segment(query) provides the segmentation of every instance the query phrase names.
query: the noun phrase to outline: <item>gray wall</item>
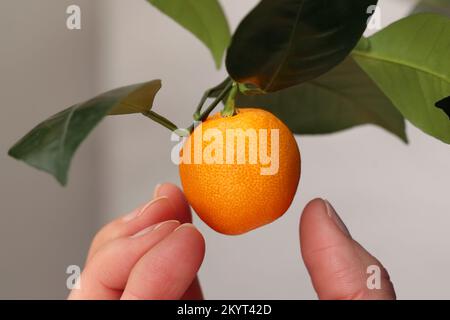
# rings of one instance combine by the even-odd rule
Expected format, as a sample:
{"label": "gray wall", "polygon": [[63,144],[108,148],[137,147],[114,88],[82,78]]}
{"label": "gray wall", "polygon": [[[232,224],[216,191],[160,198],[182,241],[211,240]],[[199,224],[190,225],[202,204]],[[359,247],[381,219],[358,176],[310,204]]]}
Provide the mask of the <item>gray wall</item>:
{"label": "gray wall", "polygon": [[[84,27],[75,35],[59,27],[67,1],[39,1],[40,10],[24,10],[32,1],[8,0],[0,5],[1,13],[6,5],[17,13],[8,18],[22,16],[23,21],[8,21],[11,27],[0,29],[9,44],[5,58],[2,51],[0,78],[3,102],[1,112],[1,199],[0,250],[1,254],[0,295],[4,297],[62,297],[64,292],[64,269],[69,264],[82,263],[84,251],[94,229],[150,198],[154,184],[165,181],[179,182],[177,169],[170,161],[171,142],[165,129],[140,116],[119,117],[107,120],[82,148],[75,160],[69,188],[63,191],[49,178],[7,158],[4,153],[9,145],[38,119],[94,93],[118,86],[156,78],[163,78],[163,88],[156,100],[155,109],[180,125],[188,124],[193,109],[204,89],[223,79],[224,71],[217,72],[207,50],[189,34],[143,1],[96,0],[94,9],[91,1],[70,1],[82,5]],[[408,125],[411,143],[407,146],[391,135],[374,126],[364,126],[333,135],[298,138],[303,158],[302,181],[293,206],[283,218],[271,225],[241,237],[228,237],[217,234],[196,219],[207,241],[207,254],[200,276],[206,296],[212,298],[315,298],[307,273],[299,257],[297,226],[300,213],[307,201],[317,196],[325,197],[335,205],[355,238],[383,262],[390,272],[400,298],[450,298],[447,271],[450,266],[450,250],[448,185],[450,152],[447,146]],[[257,0],[222,0],[234,27]],[[383,24],[389,23],[407,12],[413,1],[396,2],[383,0]],[[51,40],[57,51],[42,47]],[[77,44],[78,53],[74,56],[71,42]],[[31,50],[40,58],[32,59]],[[40,40],[35,33],[45,34]]]}
{"label": "gray wall", "polygon": [[[96,191],[98,187],[96,175],[96,152],[94,146],[95,137],[85,144],[76,158],[71,173],[71,183],[67,189],[60,188],[53,179],[42,173],[31,169],[7,156],[7,150],[12,144],[39,121],[59,111],[62,106],[67,106],[89,97],[95,93],[95,65],[96,48],[95,33],[68,31],[66,27],[66,8],[73,1],[51,0],[28,1],[22,0],[0,1],[0,95],[1,99],[0,118],[0,298],[45,298],[64,297],[66,293],[65,282],[67,265],[81,263],[93,232],[97,212]],[[84,27],[94,30],[94,22],[92,1],[76,1],[84,7]]]}

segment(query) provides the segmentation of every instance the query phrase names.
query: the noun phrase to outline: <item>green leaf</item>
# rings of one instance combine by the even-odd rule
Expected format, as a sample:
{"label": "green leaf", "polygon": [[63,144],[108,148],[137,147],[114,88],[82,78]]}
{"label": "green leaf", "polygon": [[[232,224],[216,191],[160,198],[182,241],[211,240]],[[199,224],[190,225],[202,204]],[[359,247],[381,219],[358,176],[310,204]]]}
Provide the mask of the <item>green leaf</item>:
{"label": "green leaf", "polygon": [[435,102],[449,95],[450,89],[450,19],[440,15],[427,13],[414,15],[401,20],[381,31],[368,39],[363,39],[353,53],[355,59],[391,100],[403,115],[407,119],[425,132],[445,142],[450,144],[450,122],[444,112],[434,106]]}
{"label": "green leaf", "polygon": [[208,47],[212,54],[216,64],[217,68],[220,68],[224,53],[230,42],[231,37],[230,30],[226,17],[218,0],[149,0],[147,1],[192,33]]}
{"label": "green leaf", "polygon": [[233,37],[232,42],[227,54],[226,65],[230,75],[236,82],[252,84],[267,92],[272,92],[293,86],[315,78],[327,72],[344,60],[355,46],[366,28],[367,21],[370,15],[368,11],[369,6],[377,4],[377,0],[267,0],[262,0],[256,8],[243,20]]}
{"label": "green leaf", "polygon": [[252,107],[260,107],[271,112],[284,121],[293,132],[299,134],[320,134],[331,133],[364,124],[375,124],[387,130],[407,142],[404,118],[381,91],[357,64],[351,58],[347,58],[343,63],[319,78],[300,85],[265,95],[247,96],[240,94],[237,100],[239,106]]}
{"label": "green leaf", "polygon": [[150,82],[128,86],[113,90],[98,96],[84,103],[77,104],[51,117],[38,125],[9,150],[9,155],[23,161],[36,168],[50,173],[64,186],[67,182],[67,175],[73,155],[81,143],[102,119],[109,114],[114,115],[146,112],[151,109],[155,95],[161,87],[161,80],[155,80]]}

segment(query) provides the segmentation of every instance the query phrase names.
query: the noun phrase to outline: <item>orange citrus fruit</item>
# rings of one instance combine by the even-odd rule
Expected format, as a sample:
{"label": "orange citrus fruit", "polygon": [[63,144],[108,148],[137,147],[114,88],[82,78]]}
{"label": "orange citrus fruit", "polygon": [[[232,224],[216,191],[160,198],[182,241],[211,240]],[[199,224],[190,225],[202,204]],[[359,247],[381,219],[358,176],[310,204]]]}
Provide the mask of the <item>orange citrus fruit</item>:
{"label": "orange citrus fruit", "polygon": [[284,214],[290,206],[296,192],[300,177],[300,168],[301,162],[299,150],[294,136],[285,124],[271,113],[257,108],[239,109],[237,114],[231,117],[222,117],[220,113],[213,115],[196,128],[186,141],[181,152],[180,177],[185,194],[192,207],[202,220],[212,228],[221,233],[231,235],[238,235],[272,222]]}

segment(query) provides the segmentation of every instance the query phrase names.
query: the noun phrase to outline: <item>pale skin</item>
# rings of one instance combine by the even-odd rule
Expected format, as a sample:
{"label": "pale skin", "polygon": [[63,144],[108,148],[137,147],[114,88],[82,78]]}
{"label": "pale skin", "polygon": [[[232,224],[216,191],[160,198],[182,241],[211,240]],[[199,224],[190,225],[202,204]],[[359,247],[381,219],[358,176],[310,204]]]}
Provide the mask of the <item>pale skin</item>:
{"label": "pale skin", "polygon": [[[205,252],[205,240],[196,227],[190,223],[192,218],[189,206],[181,190],[173,184],[162,184],[156,188],[152,200],[134,211],[109,223],[98,232],[92,242],[81,278],[81,288],[72,290],[68,299],[104,299],[108,300],[153,299],[204,299],[197,277],[197,273],[202,263]],[[301,256],[308,270],[319,299],[395,299],[395,293],[386,271],[378,261],[353,239],[342,221],[329,203],[321,199],[315,199],[306,206],[300,218],[299,232]],[[373,265],[379,266],[381,270],[381,289],[371,289],[367,287],[367,267]]]}

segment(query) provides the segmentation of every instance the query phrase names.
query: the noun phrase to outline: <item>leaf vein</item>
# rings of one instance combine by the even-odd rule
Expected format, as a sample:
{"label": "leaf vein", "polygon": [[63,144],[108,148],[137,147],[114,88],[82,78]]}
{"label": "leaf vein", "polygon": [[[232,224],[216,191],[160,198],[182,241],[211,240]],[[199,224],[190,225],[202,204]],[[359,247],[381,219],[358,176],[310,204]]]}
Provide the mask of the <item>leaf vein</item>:
{"label": "leaf vein", "polygon": [[301,14],[303,8],[306,1],[302,1],[299,7],[294,24],[294,26],[289,38],[289,43],[285,54],[284,55],[280,64],[277,68],[270,81],[267,85],[265,89],[265,90],[269,89],[277,78],[284,66],[287,61],[288,58],[290,53],[289,53],[293,45],[295,35],[298,27]]}
{"label": "leaf vein", "polygon": [[450,78],[447,78],[445,75],[437,73],[430,69],[421,67],[415,64],[402,62],[402,61],[390,58],[384,58],[376,55],[366,54],[358,50],[354,50],[352,54],[355,56],[358,56],[365,59],[379,61],[387,63],[405,67],[413,69],[420,72],[432,75],[442,80],[450,83]]}

